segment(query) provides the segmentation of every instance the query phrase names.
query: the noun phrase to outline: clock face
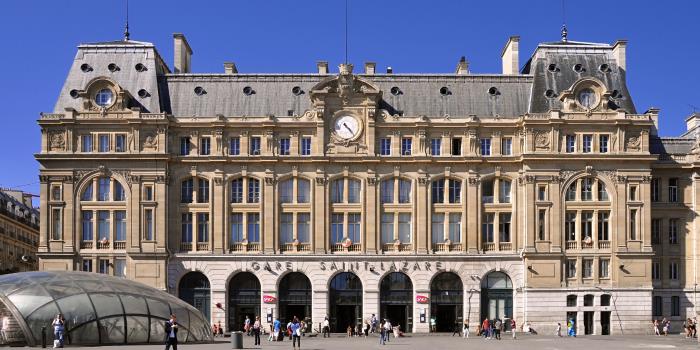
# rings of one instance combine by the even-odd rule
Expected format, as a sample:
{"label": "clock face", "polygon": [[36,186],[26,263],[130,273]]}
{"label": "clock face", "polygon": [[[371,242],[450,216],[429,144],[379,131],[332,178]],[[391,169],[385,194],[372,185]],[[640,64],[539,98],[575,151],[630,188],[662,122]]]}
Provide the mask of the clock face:
{"label": "clock face", "polygon": [[349,115],[342,115],[335,119],[334,127],[334,131],[339,138],[346,140],[350,140],[354,139],[358,137],[360,132],[360,124],[358,120],[354,117]]}

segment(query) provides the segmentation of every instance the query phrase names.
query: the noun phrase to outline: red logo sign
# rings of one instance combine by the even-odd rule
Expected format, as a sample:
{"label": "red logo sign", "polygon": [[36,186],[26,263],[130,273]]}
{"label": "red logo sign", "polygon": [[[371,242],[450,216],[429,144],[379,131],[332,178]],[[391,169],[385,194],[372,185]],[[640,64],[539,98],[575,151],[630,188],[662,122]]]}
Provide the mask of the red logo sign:
{"label": "red logo sign", "polygon": [[264,295],[263,298],[263,302],[266,303],[275,303],[277,300],[277,298],[273,296],[269,295]]}
{"label": "red logo sign", "polygon": [[417,295],[416,298],[416,302],[420,304],[427,304],[429,300],[430,299],[426,296],[421,295]]}

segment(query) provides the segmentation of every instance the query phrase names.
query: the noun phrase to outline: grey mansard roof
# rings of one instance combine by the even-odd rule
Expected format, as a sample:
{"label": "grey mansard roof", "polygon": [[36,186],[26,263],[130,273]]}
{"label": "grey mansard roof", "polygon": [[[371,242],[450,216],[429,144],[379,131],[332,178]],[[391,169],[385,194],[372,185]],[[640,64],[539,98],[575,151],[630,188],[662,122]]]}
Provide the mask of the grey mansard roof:
{"label": "grey mansard roof", "polygon": [[671,154],[669,155],[677,154],[682,155],[689,154],[696,142],[696,140],[692,138],[666,137],[652,137],[650,140],[650,153],[655,154]]}

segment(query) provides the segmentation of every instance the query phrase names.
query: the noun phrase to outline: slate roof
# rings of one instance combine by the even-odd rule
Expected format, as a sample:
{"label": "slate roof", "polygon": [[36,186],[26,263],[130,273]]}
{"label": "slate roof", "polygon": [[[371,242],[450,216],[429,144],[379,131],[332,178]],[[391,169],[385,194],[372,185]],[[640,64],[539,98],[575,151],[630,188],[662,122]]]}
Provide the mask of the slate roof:
{"label": "slate roof", "polygon": [[650,137],[650,153],[655,154],[689,154],[691,150],[695,144],[695,139],[691,138],[667,137]]}

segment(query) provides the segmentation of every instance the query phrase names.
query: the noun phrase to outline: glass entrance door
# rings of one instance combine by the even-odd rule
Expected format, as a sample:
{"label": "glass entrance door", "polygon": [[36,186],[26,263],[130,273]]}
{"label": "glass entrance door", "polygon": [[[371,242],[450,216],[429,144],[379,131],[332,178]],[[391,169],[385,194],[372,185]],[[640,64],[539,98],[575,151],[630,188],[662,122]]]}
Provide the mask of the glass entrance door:
{"label": "glass entrance door", "polygon": [[481,319],[486,319],[493,320],[498,319],[503,320],[513,318],[513,296],[512,283],[510,279],[505,273],[499,272],[491,272],[482,280],[481,301]]}

